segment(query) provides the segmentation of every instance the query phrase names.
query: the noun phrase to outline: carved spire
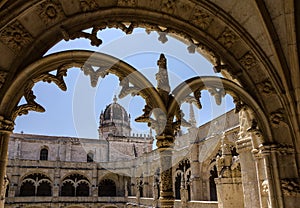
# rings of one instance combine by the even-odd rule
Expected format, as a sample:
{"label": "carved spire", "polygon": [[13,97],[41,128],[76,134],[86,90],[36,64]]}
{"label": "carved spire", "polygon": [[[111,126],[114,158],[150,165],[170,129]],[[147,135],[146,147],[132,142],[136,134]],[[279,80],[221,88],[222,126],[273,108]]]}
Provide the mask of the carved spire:
{"label": "carved spire", "polygon": [[168,76],[167,67],[167,60],[164,55],[165,54],[161,54],[159,60],[157,62],[158,67],[159,65],[159,70],[157,74],[156,73],[157,87],[160,92],[163,91],[168,93],[170,92],[170,88]]}
{"label": "carved spire", "polygon": [[190,102],[189,105],[190,110],[189,115],[189,122],[191,125],[191,127],[196,127],[197,123],[196,121],[193,107],[192,102]]}

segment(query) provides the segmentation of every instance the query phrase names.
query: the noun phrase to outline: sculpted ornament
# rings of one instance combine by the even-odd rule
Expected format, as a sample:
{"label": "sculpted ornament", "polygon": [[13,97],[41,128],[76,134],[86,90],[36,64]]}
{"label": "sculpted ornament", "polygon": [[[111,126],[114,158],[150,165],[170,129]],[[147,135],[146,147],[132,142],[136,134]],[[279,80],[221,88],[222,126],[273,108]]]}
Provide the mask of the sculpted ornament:
{"label": "sculpted ornament", "polygon": [[257,60],[252,53],[253,52],[249,52],[245,54],[240,60],[241,65],[246,69],[250,69],[251,68],[257,64]]}
{"label": "sculpted ornament", "polygon": [[198,8],[196,8],[194,13],[190,20],[190,21],[198,27],[203,30],[207,29],[211,22],[212,22],[212,18],[211,17],[208,13],[203,11],[202,9]]}
{"label": "sculpted ornament", "polygon": [[100,67],[95,71],[91,65],[86,63],[87,64],[84,64],[81,68],[81,69],[84,73],[86,75],[90,76],[91,84],[92,87],[96,87],[96,86],[98,82],[99,77],[103,78],[110,73],[108,72],[107,68],[104,68]]}
{"label": "sculpted ornament", "polygon": [[172,13],[170,14],[174,13],[174,12],[176,9],[176,5],[178,2],[178,0],[163,0],[162,3],[162,11],[169,13]]}
{"label": "sculpted ornament", "polygon": [[10,48],[16,52],[23,50],[21,49],[28,45],[33,41],[33,37],[31,35],[24,27],[19,21],[16,21],[4,29],[0,34],[0,40]]}
{"label": "sculpted ornament", "polygon": [[32,89],[35,83],[40,81],[49,82],[47,83],[54,82],[61,90],[66,91],[67,88],[63,78],[66,74],[68,66],[64,65],[63,65],[57,69],[57,71],[56,75],[53,75],[49,73],[42,74],[37,77],[33,79],[25,86],[24,91],[24,97],[27,103],[16,107],[12,116],[12,120],[15,120],[16,117],[19,116],[28,114],[29,111],[44,112],[45,112],[45,110],[42,106],[35,102],[36,97],[33,92]]}
{"label": "sculpted ornament", "polygon": [[65,16],[63,9],[59,1],[57,0],[48,0],[42,3],[41,3],[38,9],[38,12],[40,17],[45,24],[53,24],[63,19]]}
{"label": "sculpted ornament", "polygon": [[229,48],[237,41],[238,37],[235,33],[228,28],[226,27],[222,34],[219,36],[218,40],[225,48]]}
{"label": "sculpted ornament", "polygon": [[85,12],[97,10],[99,7],[97,3],[96,4],[95,0],[80,0],[80,6],[82,11]]}
{"label": "sculpted ornament", "polygon": [[118,6],[126,6],[133,7],[137,6],[137,4],[136,0],[118,0]]}
{"label": "sculpted ornament", "polygon": [[299,196],[300,192],[300,188],[299,181],[296,179],[285,179],[281,180],[281,185],[283,194],[289,196]]}
{"label": "sculpted ornament", "polygon": [[0,116],[0,132],[12,132],[14,128],[14,122],[10,120],[6,119],[2,116]]}
{"label": "sculpted ornament", "polygon": [[285,119],[284,111],[283,109],[279,109],[271,113],[270,118],[270,120],[275,127],[280,127],[278,126],[286,122]]}
{"label": "sculpted ornament", "polygon": [[6,80],[6,77],[8,73],[4,71],[0,71],[0,89],[1,89]]}
{"label": "sculpted ornament", "polygon": [[97,37],[97,31],[94,27],[91,34],[81,31],[73,32],[75,33],[70,34],[63,28],[61,28],[61,32],[63,37],[65,41],[73,40],[79,38],[83,38],[90,39],[91,41],[91,45],[94,46],[100,46],[102,44],[102,40]]}
{"label": "sculpted ornament", "polygon": [[257,85],[258,88],[260,92],[264,93],[265,95],[269,95],[275,93],[275,91],[274,87],[273,87],[271,82],[268,80],[265,81]]}

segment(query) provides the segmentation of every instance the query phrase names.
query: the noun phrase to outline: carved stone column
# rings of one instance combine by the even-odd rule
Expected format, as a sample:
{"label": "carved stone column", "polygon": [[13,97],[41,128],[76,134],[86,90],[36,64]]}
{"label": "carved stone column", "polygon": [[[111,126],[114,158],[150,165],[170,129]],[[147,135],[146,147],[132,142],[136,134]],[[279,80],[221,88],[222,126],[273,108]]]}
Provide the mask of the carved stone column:
{"label": "carved stone column", "polygon": [[0,208],[3,208],[4,206],[5,200],[5,196],[6,186],[4,178],[5,178],[7,162],[8,150],[8,144],[10,136],[14,128],[14,122],[9,120],[7,120],[2,116],[0,116],[0,195],[1,193],[0,200]]}
{"label": "carved stone column", "polygon": [[192,201],[196,200],[197,201],[201,200],[202,197],[203,199],[203,195],[204,194],[200,195],[202,188],[202,181],[200,177],[200,172],[199,153],[199,145],[197,144],[193,144],[191,150],[192,154],[191,155],[191,174],[192,172],[191,179],[191,199]]}
{"label": "carved stone column", "polygon": [[172,154],[173,148],[172,150],[174,138],[173,136],[168,136],[162,135],[164,136],[157,136],[157,144],[160,156],[160,175],[161,179],[160,190],[160,199],[159,197],[160,204],[162,208],[169,208],[174,207],[174,196],[173,189],[172,168]]}
{"label": "carved stone column", "polygon": [[244,207],[243,193],[243,189],[241,179],[241,171],[240,164],[238,156],[232,156],[231,149],[229,144],[225,135],[223,135],[222,142],[222,155],[217,157],[216,161],[218,174],[218,178],[215,179],[217,189],[218,199],[218,207],[223,208],[237,208]]}
{"label": "carved stone column", "polygon": [[240,161],[241,167],[242,184],[243,188],[244,202],[244,207],[247,208],[260,207],[260,200],[258,187],[258,183],[255,160],[254,159],[251,150],[252,152],[252,142],[250,137],[246,137],[248,138],[239,139],[236,143]]}

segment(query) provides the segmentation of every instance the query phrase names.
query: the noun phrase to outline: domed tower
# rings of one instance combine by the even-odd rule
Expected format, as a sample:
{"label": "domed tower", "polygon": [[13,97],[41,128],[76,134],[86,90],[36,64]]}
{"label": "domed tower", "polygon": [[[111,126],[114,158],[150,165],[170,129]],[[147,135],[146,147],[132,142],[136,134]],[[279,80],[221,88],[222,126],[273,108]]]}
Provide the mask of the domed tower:
{"label": "domed tower", "polygon": [[127,111],[121,105],[117,103],[117,99],[115,95],[112,103],[106,107],[106,108],[100,115],[100,125],[98,130],[99,132],[99,139],[106,139],[108,136],[110,134],[114,136],[130,136],[131,132],[130,121],[130,114],[128,115]]}

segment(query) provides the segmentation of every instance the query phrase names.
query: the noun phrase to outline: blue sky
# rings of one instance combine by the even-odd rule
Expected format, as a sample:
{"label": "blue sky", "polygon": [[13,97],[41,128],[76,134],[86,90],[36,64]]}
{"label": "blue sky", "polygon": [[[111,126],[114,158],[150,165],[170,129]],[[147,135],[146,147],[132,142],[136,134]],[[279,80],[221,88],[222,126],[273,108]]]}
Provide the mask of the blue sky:
{"label": "blue sky", "polygon": [[[94,88],[91,87],[89,77],[83,75],[80,69],[73,68],[68,70],[68,75],[65,79],[68,89],[66,92],[61,91],[55,84],[42,83],[42,82],[36,84],[33,89],[36,96],[36,101],[46,108],[46,113],[41,113],[31,112],[27,115],[16,118],[15,132],[19,132],[61,136],[70,136],[88,138],[98,138],[98,134],[97,130],[99,123],[99,117],[101,110],[104,110],[107,105],[111,103],[113,98],[120,90],[118,78],[113,75],[109,75],[103,79],[99,78],[98,85]],[[133,66],[151,81],[154,86],[156,86],[155,74],[157,73],[158,68],[156,64],[159,57],[160,53],[164,53],[168,61],[168,69],[171,88],[173,89],[183,81],[191,77],[207,75],[221,76],[213,72],[213,66],[198,53],[192,54],[187,51],[188,46],[172,37],[168,36],[168,41],[163,44],[158,41],[158,34],[155,32],[148,34],[142,29],[135,29],[134,33],[130,35],[125,35],[122,31],[115,29],[107,29],[98,33],[98,36],[103,40],[103,44],[98,47],[92,47],[87,39],[78,39],[66,42],[62,41],[49,50],[47,54],[51,54],[62,50],[83,49],[96,51],[109,54],[121,59]],[[208,93],[204,91],[201,99],[203,107],[200,111],[195,108],[198,125],[205,123],[213,118],[218,116],[233,108],[232,98],[226,96],[221,106],[216,106],[213,99]],[[135,123],[133,119],[142,114],[142,110],[145,104],[144,100],[137,96],[134,97],[128,96],[125,98],[117,101],[128,110],[131,115],[133,132],[147,134],[149,130],[146,124]],[[189,106],[185,103],[182,107],[188,121],[189,110]]]}

